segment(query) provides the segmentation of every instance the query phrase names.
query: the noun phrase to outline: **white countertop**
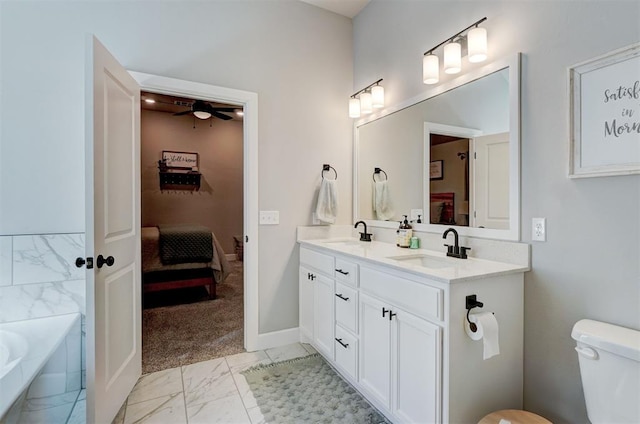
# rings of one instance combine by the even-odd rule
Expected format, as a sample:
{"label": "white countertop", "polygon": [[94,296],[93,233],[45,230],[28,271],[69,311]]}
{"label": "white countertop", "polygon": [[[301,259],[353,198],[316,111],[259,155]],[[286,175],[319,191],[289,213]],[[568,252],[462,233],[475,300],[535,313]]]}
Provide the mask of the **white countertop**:
{"label": "white countertop", "polygon": [[[299,244],[327,250],[332,253],[336,253],[375,264],[383,265],[441,282],[453,283],[489,277],[530,271],[530,267],[470,257],[466,259],[447,257],[445,251],[440,252],[431,250],[401,248],[389,243],[375,241],[369,242],[361,242],[354,238],[335,238],[331,239],[299,240]],[[434,261],[435,267],[429,267],[410,263],[401,260],[391,259],[393,257],[413,257],[427,255],[427,256]]]}

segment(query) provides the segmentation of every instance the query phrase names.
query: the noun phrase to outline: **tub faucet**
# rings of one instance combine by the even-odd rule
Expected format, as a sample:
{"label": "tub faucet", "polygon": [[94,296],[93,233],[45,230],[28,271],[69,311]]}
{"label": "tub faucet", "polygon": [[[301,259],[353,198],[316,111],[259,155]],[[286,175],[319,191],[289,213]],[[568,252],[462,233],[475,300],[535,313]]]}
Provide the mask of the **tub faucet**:
{"label": "tub faucet", "polygon": [[355,223],[354,228],[357,228],[359,224],[363,224],[364,228],[364,232],[360,232],[360,241],[371,242],[371,235],[373,234],[367,233],[367,226],[366,222],[362,221],[359,221]]}
{"label": "tub faucet", "polygon": [[453,228],[448,228],[443,234],[443,239],[446,239],[447,236],[451,231],[454,235],[454,245],[443,244],[447,247],[447,256],[454,257],[462,259],[466,259],[467,257],[466,251],[471,249],[467,247],[463,247],[459,246],[459,237],[457,231]]}

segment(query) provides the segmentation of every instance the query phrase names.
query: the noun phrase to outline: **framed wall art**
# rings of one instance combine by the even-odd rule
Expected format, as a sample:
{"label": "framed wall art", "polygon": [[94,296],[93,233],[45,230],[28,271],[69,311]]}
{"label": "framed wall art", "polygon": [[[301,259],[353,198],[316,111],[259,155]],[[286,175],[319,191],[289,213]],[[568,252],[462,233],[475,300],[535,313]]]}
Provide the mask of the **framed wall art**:
{"label": "framed wall art", "polygon": [[430,162],[430,180],[442,180],[443,178],[443,160],[435,160]]}
{"label": "framed wall art", "polygon": [[575,65],[569,68],[570,124],[570,152],[569,177],[574,178],[636,174],[640,173],[640,42]]}
{"label": "framed wall art", "polygon": [[164,163],[165,161],[167,167],[171,168],[186,169],[191,170],[195,168],[197,170],[199,165],[198,160],[198,153],[192,152],[166,151],[162,151],[162,159]]}

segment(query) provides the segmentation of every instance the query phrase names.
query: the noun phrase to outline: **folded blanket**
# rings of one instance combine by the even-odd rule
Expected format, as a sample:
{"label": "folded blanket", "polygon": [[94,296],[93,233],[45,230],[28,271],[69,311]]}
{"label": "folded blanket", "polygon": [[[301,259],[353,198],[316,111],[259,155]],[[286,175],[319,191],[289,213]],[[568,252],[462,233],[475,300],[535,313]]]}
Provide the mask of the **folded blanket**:
{"label": "folded blanket", "polygon": [[160,256],[163,264],[173,264],[197,262],[209,262],[213,259],[212,235],[211,230],[204,226],[188,224],[183,224],[179,225],[163,225],[159,226],[160,236]]}
{"label": "folded blanket", "polygon": [[142,257],[142,273],[158,271],[179,270],[194,269],[207,267],[212,269],[217,283],[223,282],[229,274],[230,270],[230,265],[225,256],[225,252],[214,234],[212,233],[214,254],[211,262],[201,262],[164,265],[160,258],[160,237],[158,227],[143,227],[141,230]]}

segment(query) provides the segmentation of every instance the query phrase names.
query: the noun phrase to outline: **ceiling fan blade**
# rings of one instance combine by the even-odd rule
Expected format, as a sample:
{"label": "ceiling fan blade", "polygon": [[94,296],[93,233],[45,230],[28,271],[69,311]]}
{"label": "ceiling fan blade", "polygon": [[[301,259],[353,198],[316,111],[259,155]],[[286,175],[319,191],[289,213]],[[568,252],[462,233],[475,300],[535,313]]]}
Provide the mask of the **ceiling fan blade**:
{"label": "ceiling fan blade", "polygon": [[220,112],[234,112],[234,111],[239,108],[220,107],[212,107],[213,110]]}
{"label": "ceiling fan blade", "polygon": [[173,114],[173,116],[180,116],[192,113],[192,111],[190,110],[186,110],[188,111],[178,112]]}
{"label": "ceiling fan blade", "polygon": [[225,120],[229,120],[233,119],[232,117],[228,116],[216,111],[217,110],[212,110],[211,113],[214,116],[220,119]]}

